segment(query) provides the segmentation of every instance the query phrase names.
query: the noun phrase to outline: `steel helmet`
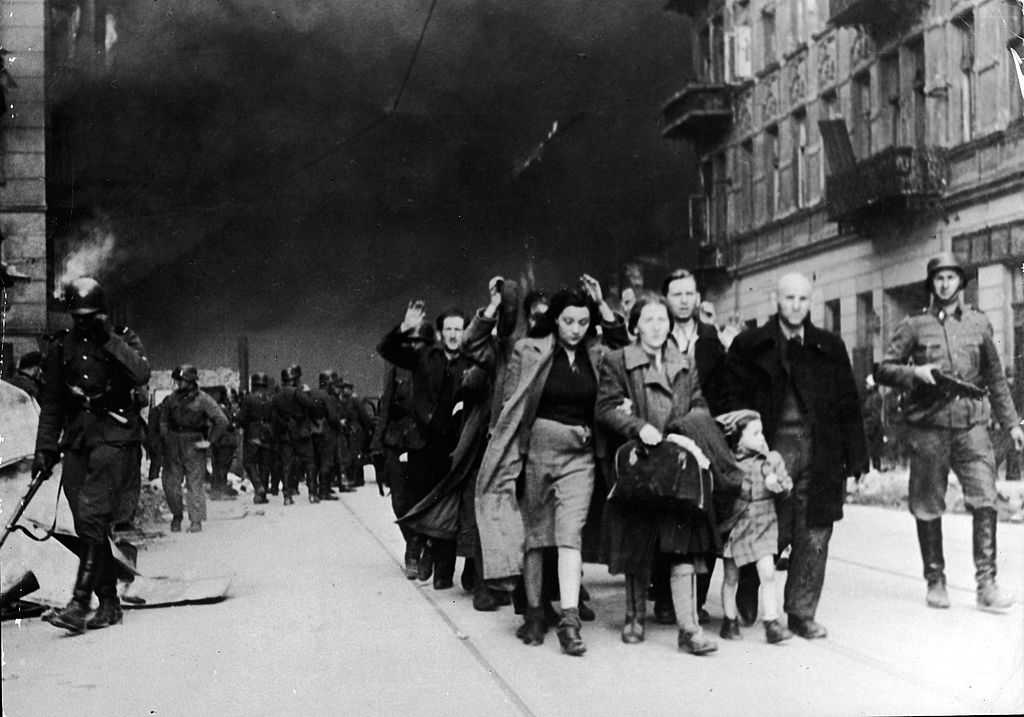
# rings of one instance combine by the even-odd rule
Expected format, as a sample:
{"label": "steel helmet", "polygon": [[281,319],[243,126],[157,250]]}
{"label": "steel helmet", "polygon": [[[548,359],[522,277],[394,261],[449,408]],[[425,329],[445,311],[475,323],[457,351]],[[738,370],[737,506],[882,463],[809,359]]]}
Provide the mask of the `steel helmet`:
{"label": "steel helmet", "polygon": [[251,375],[250,385],[252,389],[263,387],[264,388],[269,386],[269,376],[265,373],[261,372],[257,372]]}
{"label": "steel helmet", "polygon": [[105,295],[101,285],[95,279],[88,277],[82,277],[64,284],[64,299],[66,310],[73,315],[87,315],[107,312]]}
{"label": "steel helmet", "polygon": [[333,381],[333,376],[336,372],[329,370],[322,370],[319,374],[319,385],[321,388],[326,387],[331,385]]}
{"label": "steel helmet", "polygon": [[289,383],[296,382],[302,377],[302,371],[300,366],[296,364],[292,364],[281,372],[282,383]]}
{"label": "steel helmet", "polygon": [[942,270],[951,270],[957,272],[961,279],[961,289],[967,284],[967,276],[965,270],[952,252],[942,252],[928,260],[927,265],[925,286],[929,294],[932,290],[932,281],[936,273]]}
{"label": "steel helmet", "polygon": [[194,383],[198,383],[198,372],[196,366],[189,364],[182,364],[175,368],[172,373],[172,379]]}

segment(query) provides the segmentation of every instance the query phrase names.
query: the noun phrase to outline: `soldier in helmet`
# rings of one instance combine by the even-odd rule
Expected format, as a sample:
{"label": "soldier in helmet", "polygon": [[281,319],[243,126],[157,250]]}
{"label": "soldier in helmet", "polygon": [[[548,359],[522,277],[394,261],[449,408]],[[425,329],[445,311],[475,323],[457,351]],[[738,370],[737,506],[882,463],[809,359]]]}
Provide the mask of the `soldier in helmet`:
{"label": "soldier in helmet", "polygon": [[281,458],[285,474],[284,505],[292,505],[301,479],[307,480],[308,499],[312,503],[319,503],[319,497],[313,483],[315,479],[314,455],[312,437],[312,417],[314,405],[308,391],[298,384],[302,374],[300,366],[293,364],[281,372],[282,388],[272,399],[272,407],[275,429],[280,442]]}
{"label": "soldier in helmet", "polygon": [[[65,608],[49,612],[43,619],[74,634],[119,623],[123,617],[116,591],[116,564],[110,550],[110,529],[120,505],[126,462],[143,439],[143,425],[131,391],[149,381],[150,369],[141,340],[128,328],[113,328],[108,318],[103,289],[96,280],[82,277],[65,286],[64,301],[73,321],[72,329],[59,332],[48,346],[44,363],[44,380],[40,397],[41,410],[33,466],[34,475],[48,475],[63,454],[63,487],[80,541],[79,564],[72,599]],[[89,613],[92,592],[99,596],[99,607],[90,618]]]}
{"label": "soldier in helmet", "polygon": [[251,392],[243,397],[238,416],[238,421],[243,433],[243,458],[244,468],[253,486],[255,504],[263,504],[268,502],[266,492],[270,476],[274,443],[272,416],[272,395],[269,389],[269,376],[265,373],[259,372],[253,374],[250,381]]}
{"label": "soldier in helmet", "polygon": [[[963,486],[965,503],[973,518],[973,553],[977,581],[976,602],[981,610],[1003,612],[1010,608],[1014,600],[1001,592],[996,581],[996,475],[993,449],[987,428],[991,411],[1018,449],[1024,448],[1024,437],[993,339],[993,329],[986,315],[963,302],[963,291],[968,279],[965,270],[950,252],[933,257],[927,265],[925,286],[929,295],[929,306],[917,315],[907,317],[895,330],[876,373],[877,382],[904,390],[904,416],[910,450],[909,507],[916,520],[919,543],[927,585],[926,604],[934,608],[948,608],[941,522],[950,468]],[[949,386],[948,376],[961,382],[953,388],[939,388],[937,380]]]}
{"label": "soldier in helmet", "polygon": [[370,438],[373,432],[373,423],[364,405],[355,394],[353,382],[345,380],[340,382],[339,411],[340,422],[339,457],[339,466],[342,477],[342,485],[348,490],[365,485],[361,461],[362,456],[367,452]]}
{"label": "soldier in helmet", "polygon": [[312,423],[312,435],[315,463],[313,485],[320,500],[338,500],[331,487],[337,463],[338,439],[340,423],[340,404],[334,392],[334,383],[336,379],[336,372],[325,370],[320,372],[318,379],[318,388],[310,391],[309,395],[313,402]]}
{"label": "soldier in helmet", "polygon": [[172,372],[175,389],[164,402],[160,413],[161,433],[165,450],[162,479],[165,496],[172,515],[171,532],[180,532],[183,510],[182,480],[187,487],[187,508],[190,521],[189,532],[200,532],[206,516],[206,499],[204,487],[208,450],[221,439],[228,426],[228,418],[214,399],[198,388],[198,372],[195,366],[183,363]]}

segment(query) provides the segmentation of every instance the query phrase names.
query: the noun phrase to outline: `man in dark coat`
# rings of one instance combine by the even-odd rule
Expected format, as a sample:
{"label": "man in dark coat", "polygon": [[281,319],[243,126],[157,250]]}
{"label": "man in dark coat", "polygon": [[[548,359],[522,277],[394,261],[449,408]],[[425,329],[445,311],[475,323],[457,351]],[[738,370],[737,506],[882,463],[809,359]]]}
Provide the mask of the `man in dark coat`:
{"label": "man in dark coat", "polygon": [[237,414],[236,405],[231,399],[228,389],[223,387],[216,387],[210,394],[215,400],[229,422],[217,442],[211,442],[211,482],[210,496],[211,500],[233,499],[237,497],[237,491],[229,484],[228,475],[238,449]]}
{"label": "man in dark coat", "polygon": [[43,357],[39,351],[29,351],[19,359],[17,373],[6,380],[11,384],[21,389],[38,401],[41,388],[41,380],[43,368]]}
{"label": "man in dark coat", "polygon": [[362,401],[356,396],[353,382],[340,380],[339,410],[339,420],[340,430],[338,448],[338,458],[342,483],[348,490],[365,485],[362,459],[367,452],[374,428],[372,419]]}
{"label": "man in dark coat", "polygon": [[834,521],[842,519],[847,477],[860,477],[867,469],[867,453],[859,396],[845,345],[840,337],[815,327],[809,320],[811,281],[801,274],[787,274],[778,283],[778,313],[763,326],[737,335],[728,352],[722,386],[726,410],[749,408],[761,413],[768,444],[783,455],[795,486],[790,496],[778,504],[780,549],[790,543],[792,550],[786,583],[784,607],[791,630],[807,639],[826,637],[827,630],[814,620],[824,581],[828,547]]}
{"label": "man in dark coat", "polygon": [[[116,624],[122,620],[116,589],[116,564],[109,547],[110,530],[120,503],[120,490],[127,475],[126,464],[143,440],[144,428],[131,391],[149,381],[150,369],[141,340],[128,328],[113,329],[108,319],[103,288],[92,278],[80,278],[65,286],[65,304],[73,320],[73,328],[59,333],[47,349],[33,472],[47,477],[63,454],[63,487],[80,541],[79,564],[72,598],[67,607],[47,613],[43,620],[74,633]],[[99,596],[99,607],[91,619],[88,614],[93,591]]]}
{"label": "man in dark coat", "polygon": [[[457,309],[446,310],[436,319],[435,326],[441,337],[440,343],[425,345],[411,340],[415,329],[426,318],[422,302],[410,302],[402,323],[388,334],[378,346],[378,352],[387,361],[412,372],[412,411],[426,445],[409,453],[407,470],[411,497],[421,500],[449,471],[451,464],[451,453],[458,441],[462,406],[455,395],[472,363],[461,353],[461,343],[465,322],[465,315]],[[434,589],[452,588],[455,563],[455,541],[435,539],[430,542],[434,566]]]}
{"label": "man in dark coat", "polygon": [[312,416],[312,436],[315,460],[315,477],[314,483],[320,500],[338,500],[333,492],[331,484],[337,468],[341,402],[336,393],[337,373],[329,370],[319,372],[318,387],[309,393],[314,405]]}
{"label": "man in dark coat", "polygon": [[313,483],[315,471],[312,435],[312,415],[314,405],[307,389],[298,385],[302,374],[300,365],[292,365],[281,372],[282,387],[272,398],[272,411],[274,424],[279,443],[285,483],[283,505],[292,505],[301,480],[307,480],[308,499],[310,503],[319,503],[319,497]]}

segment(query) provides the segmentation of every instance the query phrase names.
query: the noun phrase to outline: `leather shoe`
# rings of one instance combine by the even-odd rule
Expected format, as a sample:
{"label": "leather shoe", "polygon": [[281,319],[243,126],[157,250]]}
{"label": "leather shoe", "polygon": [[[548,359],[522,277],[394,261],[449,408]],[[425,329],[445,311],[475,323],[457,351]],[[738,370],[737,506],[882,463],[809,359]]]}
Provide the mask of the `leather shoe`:
{"label": "leather shoe", "polygon": [[51,610],[43,615],[41,619],[57,627],[65,629],[74,634],[79,634],[85,632],[87,625],[88,606],[84,606],[76,600],[71,600],[65,608]]}
{"label": "leather shoe", "polygon": [[537,608],[527,607],[523,624],[516,630],[516,635],[525,645],[539,645],[543,644],[547,627],[542,608]]}
{"label": "leather shoe", "polygon": [[656,623],[664,625],[672,625],[676,624],[676,616],[673,604],[670,598],[660,598],[655,600],[654,607],[654,616]]}
{"label": "leather shoe", "polygon": [[821,639],[827,637],[827,629],[812,618],[802,618],[792,615],[788,615],[788,625],[790,630],[797,635],[806,639]]}
{"label": "leather shoe", "polygon": [[500,606],[492,591],[483,586],[475,590],[473,594],[473,598],[472,602],[474,610],[484,612],[492,612],[497,610]]}
{"label": "leather shoe", "polygon": [[182,518],[183,517],[177,516],[172,518],[170,525],[170,531],[174,533],[181,532]]}
{"label": "leather shoe", "polygon": [[695,632],[688,632],[684,630],[679,630],[677,642],[679,649],[687,651],[695,655],[703,655],[711,653],[718,649],[717,643],[706,636],[702,630],[698,628]]}
{"label": "leather shoe", "polygon": [[563,652],[571,656],[582,656],[586,651],[586,647],[580,635],[581,624],[577,608],[567,608],[563,612],[557,631],[557,635]]}
{"label": "leather shoe", "polygon": [[724,617],[719,634],[722,639],[731,640],[739,640],[743,638],[740,630],[740,626],[738,618],[729,619]]}
{"label": "leather shoe", "polygon": [[189,533],[195,533],[202,532],[202,525],[201,521],[191,521],[188,530]]}
{"label": "leather shoe", "polygon": [[775,619],[764,621],[766,640],[769,644],[776,644],[792,638],[793,633]]}
{"label": "leather shoe", "polygon": [[99,605],[92,618],[87,621],[86,625],[88,629],[99,629],[121,623],[123,618],[123,613],[118,598],[100,598]]}

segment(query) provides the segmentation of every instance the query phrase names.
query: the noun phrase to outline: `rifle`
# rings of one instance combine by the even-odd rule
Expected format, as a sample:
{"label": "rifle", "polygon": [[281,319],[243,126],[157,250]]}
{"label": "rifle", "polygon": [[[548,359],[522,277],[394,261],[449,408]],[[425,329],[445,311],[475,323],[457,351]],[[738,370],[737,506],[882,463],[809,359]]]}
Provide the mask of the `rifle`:
{"label": "rifle", "polygon": [[24,495],[21,498],[18,505],[11,518],[6,525],[0,538],[0,548],[5,543],[9,535],[16,530],[20,530],[33,539],[38,540],[22,526],[17,525],[18,521],[39,489],[45,481],[49,479],[53,471],[52,467],[49,469],[38,473],[33,476],[28,488]]}
{"label": "rifle", "polygon": [[964,397],[974,399],[980,399],[986,397],[986,391],[982,388],[976,385],[963,380],[951,374],[942,372],[937,369],[933,369],[931,373],[936,382],[936,386],[945,398]]}

